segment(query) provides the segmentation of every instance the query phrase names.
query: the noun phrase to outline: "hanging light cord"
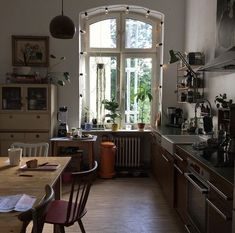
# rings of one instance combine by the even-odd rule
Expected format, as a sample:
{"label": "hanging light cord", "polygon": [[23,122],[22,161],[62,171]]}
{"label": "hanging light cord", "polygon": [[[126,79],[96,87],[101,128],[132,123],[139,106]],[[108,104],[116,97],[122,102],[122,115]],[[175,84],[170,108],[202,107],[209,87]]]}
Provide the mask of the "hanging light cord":
{"label": "hanging light cord", "polygon": [[63,14],[63,0],[62,1],[62,16]]}

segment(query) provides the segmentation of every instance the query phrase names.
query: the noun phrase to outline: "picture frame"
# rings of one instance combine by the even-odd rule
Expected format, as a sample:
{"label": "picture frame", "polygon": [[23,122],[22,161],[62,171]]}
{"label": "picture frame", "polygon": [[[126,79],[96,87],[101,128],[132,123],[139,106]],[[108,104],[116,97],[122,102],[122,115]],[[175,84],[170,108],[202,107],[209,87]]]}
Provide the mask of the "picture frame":
{"label": "picture frame", "polygon": [[47,36],[30,36],[16,35],[12,35],[12,65],[15,66],[28,66],[37,67],[39,66],[44,67],[48,67],[49,65],[49,37]]}

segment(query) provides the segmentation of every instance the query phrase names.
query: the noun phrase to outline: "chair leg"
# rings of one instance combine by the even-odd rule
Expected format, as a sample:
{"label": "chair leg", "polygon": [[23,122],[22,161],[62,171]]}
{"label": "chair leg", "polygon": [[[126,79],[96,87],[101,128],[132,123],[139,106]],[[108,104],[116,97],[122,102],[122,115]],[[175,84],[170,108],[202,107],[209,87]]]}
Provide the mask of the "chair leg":
{"label": "chair leg", "polygon": [[53,233],[65,233],[64,227],[56,224],[54,224],[53,229]]}
{"label": "chair leg", "polygon": [[82,219],[78,220],[78,223],[80,227],[82,233],[86,233],[84,226],[81,220]]}
{"label": "chair leg", "polygon": [[65,233],[65,229],[64,226],[60,225],[60,233]]}

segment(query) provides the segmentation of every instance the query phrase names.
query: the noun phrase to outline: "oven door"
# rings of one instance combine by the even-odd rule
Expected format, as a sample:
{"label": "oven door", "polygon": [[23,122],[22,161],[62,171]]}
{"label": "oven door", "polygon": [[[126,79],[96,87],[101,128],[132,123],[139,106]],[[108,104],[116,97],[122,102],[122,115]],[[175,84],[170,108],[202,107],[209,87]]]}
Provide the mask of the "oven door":
{"label": "oven door", "polygon": [[184,174],[188,182],[187,183],[187,212],[191,223],[195,229],[196,230],[201,233],[205,233],[206,231],[206,199],[208,192],[208,185],[195,174],[193,173],[186,173]]}

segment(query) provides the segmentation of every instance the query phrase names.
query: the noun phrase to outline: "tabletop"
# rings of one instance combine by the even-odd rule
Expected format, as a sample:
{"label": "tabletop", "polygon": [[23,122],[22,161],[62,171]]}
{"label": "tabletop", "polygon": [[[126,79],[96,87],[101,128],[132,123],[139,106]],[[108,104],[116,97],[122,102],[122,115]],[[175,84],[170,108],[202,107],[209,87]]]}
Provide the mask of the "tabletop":
{"label": "tabletop", "polygon": [[[28,157],[24,157],[21,162],[20,166],[24,165],[28,160],[37,158],[39,164],[47,163],[59,164],[58,168],[53,171],[36,171],[32,170],[28,171],[23,171],[17,166],[10,166],[9,162],[7,157],[0,157],[0,196],[18,194],[25,194],[35,196],[36,200],[35,205],[39,203],[42,199],[45,194],[45,185],[48,184],[56,188],[58,182],[60,184],[60,176],[63,171],[69,162],[71,157],[36,157],[32,158]],[[7,213],[0,213],[0,232],[9,233],[20,233],[21,223],[18,219],[19,212],[14,211]],[[58,193],[58,189],[54,191]],[[28,176],[22,176],[22,174],[26,175]]]}

